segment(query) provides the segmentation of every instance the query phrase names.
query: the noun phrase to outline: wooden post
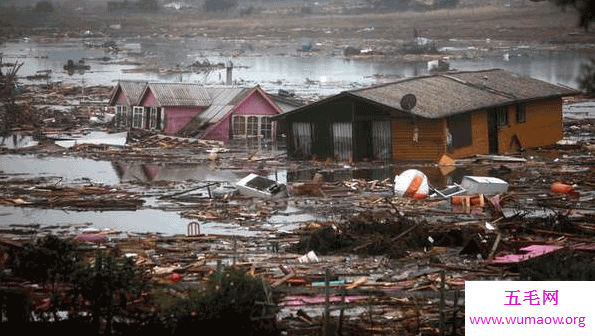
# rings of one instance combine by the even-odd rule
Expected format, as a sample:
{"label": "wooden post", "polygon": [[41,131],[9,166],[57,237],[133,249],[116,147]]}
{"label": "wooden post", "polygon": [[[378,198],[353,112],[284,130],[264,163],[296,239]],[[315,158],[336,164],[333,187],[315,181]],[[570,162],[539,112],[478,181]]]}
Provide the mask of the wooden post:
{"label": "wooden post", "polygon": [[348,290],[344,289],[342,292],[341,306],[338,325],[338,330],[337,334],[340,335],[342,335],[342,330],[344,314],[345,307],[346,291]]}
{"label": "wooden post", "polygon": [[440,290],[440,308],[439,306],[440,312],[440,335],[443,336],[445,335],[445,269],[440,272],[441,281]]}
{"label": "wooden post", "polygon": [[325,297],[326,295],[325,304],[325,310],[323,319],[323,335],[326,336],[331,336],[327,333],[329,332],[330,316],[330,284],[329,286],[330,278],[329,271],[327,268],[325,271],[325,292],[326,290]]}
{"label": "wooden post", "polygon": [[234,268],[236,266],[237,252],[237,237],[235,234],[233,237],[233,264]]}
{"label": "wooden post", "polygon": [[458,307],[457,309],[458,304],[458,300],[460,292],[458,289],[456,289],[454,295],[454,304],[453,319],[452,324],[453,328],[451,334],[452,335],[457,335],[457,319]]}

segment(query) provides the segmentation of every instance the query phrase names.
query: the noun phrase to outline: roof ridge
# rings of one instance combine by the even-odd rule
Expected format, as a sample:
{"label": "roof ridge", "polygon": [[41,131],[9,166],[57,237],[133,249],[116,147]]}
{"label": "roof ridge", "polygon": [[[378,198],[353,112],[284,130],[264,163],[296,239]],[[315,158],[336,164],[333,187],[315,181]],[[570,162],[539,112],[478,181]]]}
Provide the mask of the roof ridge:
{"label": "roof ridge", "polygon": [[[441,74],[442,77],[452,80],[464,85],[484,91],[495,94],[503,96],[507,98],[518,99],[516,98],[518,97],[511,93],[498,90],[483,84],[480,85],[466,81],[462,79],[445,74]],[[479,74],[480,71],[475,72]]]}
{"label": "roof ridge", "polygon": [[[405,78],[396,81],[378,84],[363,88],[352,90],[343,91],[345,92],[354,93],[371,89],[374,89],[395,84],[402,83],[409,81],[422,79],[427,78],[437,77],[444,76],[444,73],[436,73],[424,75]],[[477,70],[459,71],[447,72],[450,74],[455,74],[476,73],[484,72],[501,71],[507,71],[500,68],[491,68],[493,69]]]}

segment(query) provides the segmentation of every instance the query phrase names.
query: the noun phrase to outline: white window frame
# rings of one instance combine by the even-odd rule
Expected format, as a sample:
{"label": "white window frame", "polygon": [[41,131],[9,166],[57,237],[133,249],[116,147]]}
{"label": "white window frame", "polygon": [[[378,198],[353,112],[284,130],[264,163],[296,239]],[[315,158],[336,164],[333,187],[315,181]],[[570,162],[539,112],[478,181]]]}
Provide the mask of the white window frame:
{"label": "white window frame", "polygon": [[273,123],[270,119],[271,115],[234,115],[232,118],[232,135],[234,139],[260,138],[270,140],[274,138],[274,128]]}
{"label": "white window frame", "polygon": [[149,129],[155,129],[158,127],[157,122],[157,116],[159,112],[157,107],[150,107],[149,124]]}
{"label": "white window frame", "polygon": [[116,116],[117,126],[124,127],[126,126],[127,112],[127,107],[129,106],[123,105],[116,105]]}
{"label": "white window frame", "polygon": [[140,106],[134,106],[133,109],[132,124],[132,128],[143,128],[144,120],[144,107]]}

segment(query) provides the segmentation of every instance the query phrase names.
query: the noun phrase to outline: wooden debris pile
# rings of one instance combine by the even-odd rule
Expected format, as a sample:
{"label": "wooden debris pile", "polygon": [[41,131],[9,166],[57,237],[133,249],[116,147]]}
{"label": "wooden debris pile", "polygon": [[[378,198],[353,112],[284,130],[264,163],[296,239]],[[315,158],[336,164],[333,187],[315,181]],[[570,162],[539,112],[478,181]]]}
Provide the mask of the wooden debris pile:
{"label": "wooden debris pile", "polygon": [[93,185],[71,186],[59,186],[60,180],[51,184],[45,183],[41,185],[16,179],[10,179],[5,181],[0,182],[0,204],[4,204],[18,206],[26,206],[46,208],[56,208],[80,210],[135,210],[140,208],[144,202],[140,194],[121,189],[110,187]]}

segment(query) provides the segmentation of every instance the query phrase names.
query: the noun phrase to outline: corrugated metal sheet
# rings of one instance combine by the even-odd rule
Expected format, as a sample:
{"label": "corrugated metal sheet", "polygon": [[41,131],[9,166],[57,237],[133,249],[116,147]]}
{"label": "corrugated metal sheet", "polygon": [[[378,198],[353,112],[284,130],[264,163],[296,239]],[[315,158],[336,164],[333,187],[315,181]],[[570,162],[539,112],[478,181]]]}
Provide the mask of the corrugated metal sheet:
{"label": "corrugated metal sheet", "polygon": [[350,122],[337,122],[332,124],[333,148],[334,157],[338,160],[348,160],[353,158],[353,124]]}
{"label": "corrugated metal sheet", "polygon": [[204,87],[196,84],[186,83],[149,83],[148,87],[155,96],[157,104],[162,107],[167,106],[208,106],[212,104],[212,99]]}
{"label": "corrugated metal sheet", "polygon": [[392,156],[391,135],[391,121],[372,121],[372,134],[373,146],[374,158],[378,160],[390,160]]}
{"label": "corrugated metal sheet", "polygon": [[201,113],[196,116],[193,120],[180,131],[180,134],[194,134],[198,129],[207,124],[212,124],[217,122],[226,115],[226,113],[236,106],[235,105],[250,93],[254,89],[252,88],[222,87],[204,87],[205,90],[211,100],[211,105]]}
{"label": "corrugated metal sheet", "polygon": [[311,123],[307,122],[296,122],[292,124],[293,137],[294,145],[294,152],[299,156],[310,156],[312,152],[312,127]]}
{"label": "corrugated metal sheet", "polygon": [[148,82],[146,81],[130,81],[122,80],[124,81],[119,81],[112,92],[110,100],[110,105],[113,105],[115,103],[116,95],[118,91],[118,88],[121,88],[124,93],[127,100],[128,106],[138,105],[139,101],[144,90]]}
{"label": "corrugated metal sheet", "polygon": [[208,123],[214,123],[218,121],[243,98],[247,96],[247,94],[253,90],[252,88],[222,87],[216,88],[213,87],[209,88],[205,88],[212,101],[212,103],[206,110],[201,113],[199,117],[201,124]]}

